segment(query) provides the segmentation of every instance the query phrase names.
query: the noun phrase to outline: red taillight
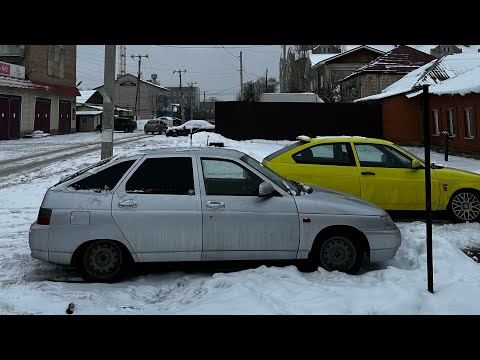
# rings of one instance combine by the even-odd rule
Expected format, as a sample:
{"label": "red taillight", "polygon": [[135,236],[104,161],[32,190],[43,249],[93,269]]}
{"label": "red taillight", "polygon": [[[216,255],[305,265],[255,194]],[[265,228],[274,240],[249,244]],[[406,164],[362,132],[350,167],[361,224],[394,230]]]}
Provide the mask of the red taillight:
{"label": "red taillight", "polygon": [[49,225],[51,217],[52,209],[44,208],[40,208],[37,219],[37,224],[42,225]]}

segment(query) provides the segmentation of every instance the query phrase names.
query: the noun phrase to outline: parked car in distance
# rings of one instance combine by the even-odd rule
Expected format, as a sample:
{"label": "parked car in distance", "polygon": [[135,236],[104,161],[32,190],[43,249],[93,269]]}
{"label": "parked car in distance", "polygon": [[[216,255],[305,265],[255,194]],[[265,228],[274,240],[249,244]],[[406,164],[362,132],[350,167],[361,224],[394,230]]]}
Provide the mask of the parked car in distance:
{"label": "parked car in distance", "polygon": [[[289,179],[307,184],[324,187],[358,196],[388,211],[416,211],[425,210],[425,162],[392,142],[379,139],[359,137],[322,137],[312,138],[305,136],[298,136],[298,141],[269,155],[263,160],[263,164]],[[431,164],[432,211],[447,211],[453,221],[478,221],[480,217],[480,174],[443,166]]]}
{"label": "parked car in distance", "polygon": [[215,125],[210,124],[207,120],[190,120],[179,126],[169,127],[166,132],[166,136],[184,136],[201,131],[214,132],[215,130]]}
{"label": "parked car in distance", "polygon": [[166,116],[162,116],[162,117],[155,118],[164,121],[167,126],[167,127],[178,126],[182,125],[182,120],[178,118]]}
{"label": "parked car in distance", "polygon": [[145,124],[144,126],[144,130],[145,134],[151,133],[152,134],[158,133],[159,135],[163,133],[167,130],[168,127],[164,120],[161,120],[157,118],[157,119],[148,120]]}
{"label": "parked car in distance", "polygon": [[29,243],[32,257],[51,263],[77,267],[85,281],[112,282],[119,280],[132,263],[152,262],[260,260],[300,260],[313,270],[321,266],[328,270],[336,270],[353,274],[358,271],[365,256],[372,262],[392,259],[401,243],[401,234],[394,222],[384,210],[359,198],[320,188],[313,188],[287,180],[244,153],[229,149],[205,147],[158,149],[105,159],[65,178],[47,190],[40,207],[37,220],[30,226]]}
{"label": "parked car in distance", "polygon": [[[137,125],[136,121],[128,117],[115,117],[114,120],[114,131],[117,131],[132,132],[137,129]],[[96,130],[101,132],[102,130],[102,124],[98,124],[100,125],[97,125]]]}

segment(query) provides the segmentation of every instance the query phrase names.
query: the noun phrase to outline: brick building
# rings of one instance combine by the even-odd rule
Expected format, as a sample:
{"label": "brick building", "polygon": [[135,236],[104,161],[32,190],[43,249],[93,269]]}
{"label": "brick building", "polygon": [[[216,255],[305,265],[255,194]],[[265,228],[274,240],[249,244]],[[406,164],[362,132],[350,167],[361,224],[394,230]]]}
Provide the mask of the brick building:
{"label": "brick building", "polygon": [[369,101],[382,103],[383,133],[385,139],[406,145],[420,145],[423,141],[422,125],[423,115],[421,97],[423,85],[429,85],[430,136],[432,145],[442,147],[444,143],[443,131],[448,131],[450,141],[448,146],[452,149],[465,152],[480,153],[480,128],[478,124],[477,115],[480,111],[480,53],[459,53],[445,56],[430,62],[408,74],[398,81],[386,88],[382,93],[358,99],[359,102]]}
{"label": "brick building", "polygon": [[76,45],[0,45],[0,140],[9,139],[17,139],[35,130],[39,130],[52,134],[67,134],[76,131],[75,104],[75,97],[80,93],[75,86],[76,76]]}

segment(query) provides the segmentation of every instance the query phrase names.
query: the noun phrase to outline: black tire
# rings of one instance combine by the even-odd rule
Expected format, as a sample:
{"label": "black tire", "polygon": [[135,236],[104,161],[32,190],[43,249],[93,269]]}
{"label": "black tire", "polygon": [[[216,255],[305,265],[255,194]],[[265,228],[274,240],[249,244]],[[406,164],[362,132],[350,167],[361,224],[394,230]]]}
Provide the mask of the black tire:
{"label": "black tire", "polygon": [[363,258],[363,252],[359,242],[353,233],[347,232],[343,232],[339,233],[326,235],[320,242],[319,246],[313,250],[317,253],[312,254],[314,262],[328,271],[335,271],[335,270],[349,274],[356,274],[361,266]]}
{"label": "black tire", "polygon": [[480,198],[479,193],[468,190],[461,190],[453,194],[450,200],[448,206],[448,212],[450,217],[453,222],[476,222],[480,220]]}
{"label": "black tire", "polygon": [[124,130],[125,133],[129,132],[129,128],[127,127],[125,127]]}
{"label": "black tire", "polygon": [[100,240],[90,243],[84,250],[79,261],[80,274],[85,281],[90,282],[107,282],[109,283],[118,281],[125,273],[128,265],[128,258],[124,253],[121,247],[116,242],[108,240]]}

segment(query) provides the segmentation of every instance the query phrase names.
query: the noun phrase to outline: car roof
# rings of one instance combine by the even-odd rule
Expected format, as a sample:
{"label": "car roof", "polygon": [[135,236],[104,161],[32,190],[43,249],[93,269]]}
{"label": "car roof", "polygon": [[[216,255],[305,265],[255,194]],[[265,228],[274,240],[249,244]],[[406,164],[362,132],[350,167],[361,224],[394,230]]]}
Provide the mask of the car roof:
{"label": "car roof", "polygon": [[[226,156],[236,158],[242,157],[245,153],[232,149],[221,148],[215,147],[197,147],[193,146],[191,147],[174,147],[176,148],[168,147],[155,149],[143,150],[135,152],[129,153],[127,157],[134,156],[145,154],[146,155],[166,155],[173,154],[186,153],[190,154],[192,153],[197,154],[203,156]],[[122,156],[124,159],[126,156]]]}
{"label": "car roof", "polygon": [[305,142],[305,143],[310,142],[314,143],[335,142],[342,142],[349,141],[374,143],[383,144],[392,144],[392,142],[387,140],[375,138],[366,137],[358,136],[324,136],[310,137],[302,135],[295,138],[298,140]]}

